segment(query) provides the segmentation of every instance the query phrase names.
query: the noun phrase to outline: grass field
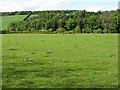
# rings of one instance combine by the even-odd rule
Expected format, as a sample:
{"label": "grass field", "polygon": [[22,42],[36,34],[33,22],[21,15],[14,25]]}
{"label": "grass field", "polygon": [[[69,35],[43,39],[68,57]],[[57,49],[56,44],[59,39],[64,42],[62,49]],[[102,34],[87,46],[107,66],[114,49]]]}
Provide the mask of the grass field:
{"label": "grass field", "polygon": [[9,25],[11,22],[21,21],[27,16],[25,15],[14,15],[10,16],[1,16],[2,18],[2,29],[7,29]]}
{"label": "grass field", "polygon": [[3,40],[2,44],[3,48],[2,50],[3,54],[2,56],[3,60],[2,69],[3,67],[3,76],[2,74],[3,82],[3,88],[36,88],[87,88],[93,87],[91,88],[104,87],[110,88],[113,87],[117,87],[118,83],[118,35],[116,34],[88,34],[66,35],[53,35],[51,34],[47,35],[41,34],[43,35],[35,34],[15,34],[9,35],[11,34],[6,35],[8,34],[2,36]]}
{"label": "grass field", "polygon": [[[28,15],[13,15],[9,16],[0,16],[0,25],[3,25],[1,26],[0,26],[0,30],[2,28],[3,29],[7,29],[10,23],[13,22],[25,20],[23,19]],[[32,15],[29,17],[38,16],[36,15]],[[1,23],[2,20],[2,24]]]}

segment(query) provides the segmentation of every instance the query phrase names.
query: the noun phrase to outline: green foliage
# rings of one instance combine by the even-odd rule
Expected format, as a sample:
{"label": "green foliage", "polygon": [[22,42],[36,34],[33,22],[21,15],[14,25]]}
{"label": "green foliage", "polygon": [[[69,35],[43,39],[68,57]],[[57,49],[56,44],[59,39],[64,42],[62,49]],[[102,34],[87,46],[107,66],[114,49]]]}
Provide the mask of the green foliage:
{"label": "green foliage", "polygon": [[80,26],[77,26],[75,29],[75,33],[80,33]]}
{"label": "green foliage", "polygon": [[48,32],[52,32],[53,30],[53,28],[49,28]]}
{"label": "green foliage", "polygon": [[100,24],[100,18],[99,20],[98,16],[93,16],[95,15],[91,16],[90,16],[87,21],[87,23],[92,31],[93,30],[94,30],[99,28]]}
{"label": "green foliage", "polygon": [[57,32],[60,33],[64,33],[66,31],[65,28],[61,28],[61,27],[57,29]]}
{"label": "green foliage", "polygon": [[[75,30],[77,26],[80,26],[80,33],[91,33],[98,32],[96,31],[97,29],[99,33],[100,32],[109,33],[119,33],[120,31],[119,25],[120,21],[120,17],[118,12],[117,11],[109,11],[99,12],[101,11],[94,13],[96,12],[88,12],[84,10],[83,11],[77,10],[58,10],[54,11],[36,11],[29,14],[28,15],[28,16],[25,15],[27,19],[26,20],[21,18],[18,18],[22,20],[13,21],[15,24],[15,26],[10,25],[11,22],[12,24],[12,18],[9,24],[8,30],[10,30],[15,33],[15,32],[28,31],[40,31],[45,30],[45,33],[48,32],[50,33],[49,30],[51,28],[53,29],[51,33],[56,33],[58,28],[64,28],[68,31],[70,31]],[[3,28],[5,24],[4,25],[5,21],[3,17]],[[15,11],[15,16],[10,16],[13,17],[18,16]],[[21,12],[23,13],[27,13],[29,12]],[[7,16],[2,16],[5,17],[9,17]],[[77,31],[75,31],[76,33],[77,33]],[[3,15],[5,14],[4,12]],[[19,15],[22,16],[24,15]],[[79,32],[78,30],[78,34]],[[99,31],[100,30],[102,31]]]}
{"label": "green foliage", "polygon": [[7,34],[9,32],[6,30],[0,30],[0,34]]}
{"label": "green foliage", "polygon": [[98,30],[94,30],[93,33],[102,33],[102,30],[100,29],[96,29]]}
{"label": "green foliage", "polygon": [[64,28],[65,22],[64,18],[63,18],[61,19],[60,19],[58,23],[60,25],[58,26]]}
{"label": "green foliage", "polygon": [[36,30],[40,30],[41,28],[41,23],[40,22],[36,24]]}
{"label": "green foliage", "polygon": [[71,18],[67,20],[69,21],[66,22],[66,26],[65,26],[67,30],[71,30],[75,28],[75,20]]}
{"label": "green foliage", "polygon": [[58,27],[58,22],[56,18],[53,18],[52,21],[52,25],[53,31],[56,31]]}
{"label": "green foliage", "polygon": [[52,26],[52,21],[48,20],[47,22],[46,20],[45,27],[47,30],[51,28]]}

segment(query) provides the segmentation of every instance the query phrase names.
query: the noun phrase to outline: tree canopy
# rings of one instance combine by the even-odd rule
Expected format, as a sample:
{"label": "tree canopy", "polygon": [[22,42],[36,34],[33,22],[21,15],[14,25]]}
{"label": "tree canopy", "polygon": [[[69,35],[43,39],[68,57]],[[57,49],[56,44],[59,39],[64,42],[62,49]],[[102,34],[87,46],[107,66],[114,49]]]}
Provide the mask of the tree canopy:
{"label": "tree canopy", "polygon": [[[106,11],[92,12],[88,12],[84,10],[58,10],[54,11],[35,11],[31,12],[31,11],[18,12],[14,12],[10,13],[11,12],[2,13],[2,15],[13,15],[17,14],[21,15],[26,14],[28,15],[23,21],[19,22],[12,22],[9,26],[7,31],[10,32],[30,32],[28,31],[32,32],[36,31],[46,33],[50,32],[53,33],[62,33],[66,32],[78,33],[119,33],[120,31],[119,25],[120,23],[120,17],[119,10],[113,11]],[[30,16],[30,15],[35,15],[31,17]]]}

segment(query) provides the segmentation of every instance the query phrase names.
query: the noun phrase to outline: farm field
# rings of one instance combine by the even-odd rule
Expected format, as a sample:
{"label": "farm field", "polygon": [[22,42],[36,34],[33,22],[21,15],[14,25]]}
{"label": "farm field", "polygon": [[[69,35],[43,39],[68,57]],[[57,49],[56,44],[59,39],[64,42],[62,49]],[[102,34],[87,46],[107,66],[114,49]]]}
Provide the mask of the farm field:
{"label": "farm field", "polygon": [[[0,16],[0,20],[2,20],[2,28],[0,25],[0,29],[1,28],[6,30],[10,24],[12,22],[21,21],[25,20],[23,19],[28,15],[12,15],[10,16]],[[32,15],[29,17],[38,16],[36,15]],[[0,21],[0,23],[1,23],[1,22]]]}
{"label": "farm field", "polygon": [[3,73],[2,77],[3,81],[2,84],[3,88],[88,88],[99,88],[97,87],[104,88],[108,88],[117,87],[118,85],[118,35],[116,34],[78,34],[74,35],[52,34],[6,34],[2,36],[2,63]]}
{"label": "farm field", "polygon": [[10,16],[0,16],[1,19],[2,17],[2,29],[7,29],[7,28],[11,22],[21,21],[27,16],[25,15],[12,15]]}

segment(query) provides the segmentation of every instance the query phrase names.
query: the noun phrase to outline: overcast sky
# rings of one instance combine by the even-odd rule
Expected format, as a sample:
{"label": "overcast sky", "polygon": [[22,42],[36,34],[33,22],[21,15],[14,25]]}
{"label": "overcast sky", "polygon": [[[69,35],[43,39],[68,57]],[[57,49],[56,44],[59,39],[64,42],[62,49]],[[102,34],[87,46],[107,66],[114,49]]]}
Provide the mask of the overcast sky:
{"label": "overcast sky", "polygon": [[116,10],[118,7],[118,1],[120,0],[0,0],[0,12],[4,12],[19,11],[35,11],[50,10],[84,10],[84,9],[88,11],[94,11],[103,10],[101,11],[108,10]]}

